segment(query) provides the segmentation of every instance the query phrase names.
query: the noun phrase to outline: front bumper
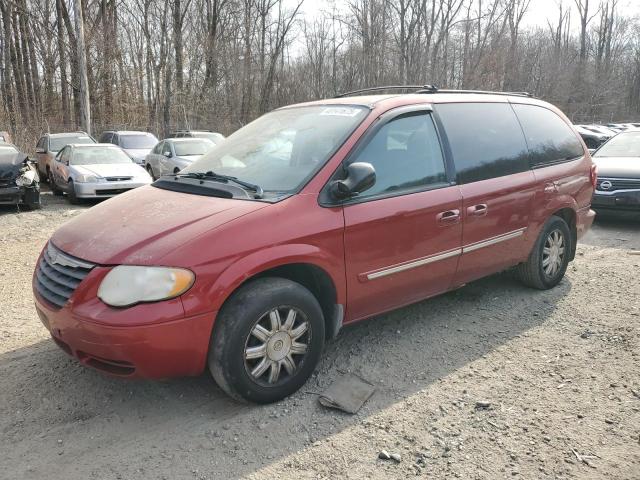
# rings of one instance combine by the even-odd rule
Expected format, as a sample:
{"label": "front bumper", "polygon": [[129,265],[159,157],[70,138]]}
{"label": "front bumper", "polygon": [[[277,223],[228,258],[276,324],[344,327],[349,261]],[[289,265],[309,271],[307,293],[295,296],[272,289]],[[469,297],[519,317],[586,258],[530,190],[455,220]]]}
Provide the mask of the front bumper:
{"label": "front bumper", "polygon": [[41,321],[49,331],[54,341],[60,348],[83,364],[108,374],[121,377],[159,379],[183,376],[197,376],[205,370],[212,327],[216,312],[209,312],[193,316],[184,316],[180,298],[163,302],[140,304],[134,307],[123,309],[110,308],[95,297],[97,286],[82,287],[88,276],[61,309],[53,306],[38,294],[34,285],[34,297],[36,310]]}
{"label": "front bumper", "polygon": [[619,191],[607,192],[596,191],[593,196],[592,201],[592,205],[596,210],[611,211],[621,211],[636,212],[640,213],[640,190],[617,190]]}
{"label": "front bumper", "polygon": [[147,182],[130,181],[114,182],[78,183],[74,184],[76,195],[79,198],[108,198],[133,189],[150,184],[150,180]]}
{"label": "front bumper", "polygon": [[40,192],[39,187],[29,186],[26,187],[22,186],[13,186],[9,187],[4,187],[0,188],[0,204],[5,204],[16,205],[21,204],[36,205],[40,205]]}

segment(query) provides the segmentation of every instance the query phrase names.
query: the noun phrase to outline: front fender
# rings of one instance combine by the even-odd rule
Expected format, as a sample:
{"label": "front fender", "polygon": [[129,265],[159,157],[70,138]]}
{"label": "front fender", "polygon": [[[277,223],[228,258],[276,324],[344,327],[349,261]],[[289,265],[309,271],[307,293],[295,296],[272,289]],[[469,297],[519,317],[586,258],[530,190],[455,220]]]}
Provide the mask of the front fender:
{"label": "front fender", "polygon": [[193,288],[183,296],[183,303],[187,316],[208,311],[218,311],[224,303],[235,290],[247,280],[270,269],[290,264],[309,264],[324,270],[331,278],[336,289],[338,303],[345,304],[346,288],[344,284],[344,259],[332,255],[315,245],[303,244],[285,244],[258,250],[251,253],[234,261],[221,272],[213,282],[205,278],[201,282],[197,281]]}

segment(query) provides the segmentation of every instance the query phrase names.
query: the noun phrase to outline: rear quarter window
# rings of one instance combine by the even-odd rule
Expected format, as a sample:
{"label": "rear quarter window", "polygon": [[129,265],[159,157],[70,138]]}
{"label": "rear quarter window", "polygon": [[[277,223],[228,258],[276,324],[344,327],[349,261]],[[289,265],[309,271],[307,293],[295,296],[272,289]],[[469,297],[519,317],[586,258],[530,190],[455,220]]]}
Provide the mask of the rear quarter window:
{"label": "rear quarter window", "polygon": [[520,104],[514,104],[513,107],[522,126],[530,153],[532,167],[541,167],[567,161],[584,155],[583,147],[577,136],[565,121],[554,112],[541,106]]}
{"label": "rear quarter window", "polygon": [[463,184],[523,172],[529,169],[527,145],[517,119],[510,105],[506,103],[452,103],[450,104],[437,104],[436,110],[446,132],[457,173],[457,182]]}

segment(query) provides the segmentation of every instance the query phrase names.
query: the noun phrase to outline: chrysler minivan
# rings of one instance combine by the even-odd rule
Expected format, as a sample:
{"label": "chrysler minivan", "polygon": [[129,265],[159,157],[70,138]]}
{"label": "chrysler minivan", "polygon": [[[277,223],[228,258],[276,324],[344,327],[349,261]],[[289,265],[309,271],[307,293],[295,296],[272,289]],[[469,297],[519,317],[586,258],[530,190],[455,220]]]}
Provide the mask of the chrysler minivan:
{"label": "chrysler minivan", "polygon": [[235,398],[260,403],[275,402],[300,388],[315,369],[326,341],[336,336],[341,327],[460,287],[482,277],[511,268],[526,285],[547,290],[560,282],[575,253],[577,241],[591,225],[594,217],[590,205],[597,174],[586,147],[565,116],[553,106],[524,94],[447,91],[426,87],[409,94],[355,95],[283,107],[248,124],[184,170],[95,206],[62,226],[44,247],[32,278],[37,313],[59,347],[82,363],[109,374],[124,377],[161,378],[200,374],[208,368],[221,388]]}

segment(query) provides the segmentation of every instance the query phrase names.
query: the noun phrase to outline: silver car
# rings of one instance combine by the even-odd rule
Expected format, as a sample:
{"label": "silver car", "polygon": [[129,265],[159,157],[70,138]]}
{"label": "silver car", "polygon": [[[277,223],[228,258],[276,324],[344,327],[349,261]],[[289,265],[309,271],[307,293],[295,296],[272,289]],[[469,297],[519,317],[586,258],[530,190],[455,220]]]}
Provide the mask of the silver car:
{"label": "silver car", "polygon": [[79,199],[92,198],[107,198],[150,183],[152,179],[142,166],[136,164],[120,147],[110,144],[96,144],[90,145],[72,144],[64,147],[55,158],[53,163],[51,188],[54,194],[59,195],[66,192],[71,203],[77,203]]}
{"label": "silver car", "polygon": [[100,143],[110,143],[120,147],[138,164],[144,166],[146,156],[157,143],[158,139],[152,134],[148,132],[138,131],[104,131],[100,137]]}
{"label": "silver car", "polygon": [[71,143],[78,144],[96,144],[95,139],[86,133],[82,132],[72,132],[68,133],[48,133],[40,137],[35,148],[39,176],[42,181],[50,181],[53,161],[54,158],[64,146]]}
{"label": "silver car", "polygon": [[162,141],[157,144],[145,160],[147,172],[155,179],[163,175],[176,173],[189,165],[216,146],[213,142],[204,138],[171,138]]}

